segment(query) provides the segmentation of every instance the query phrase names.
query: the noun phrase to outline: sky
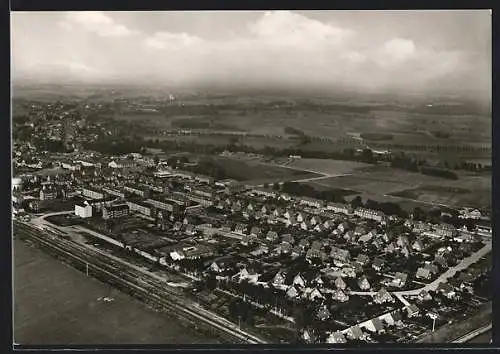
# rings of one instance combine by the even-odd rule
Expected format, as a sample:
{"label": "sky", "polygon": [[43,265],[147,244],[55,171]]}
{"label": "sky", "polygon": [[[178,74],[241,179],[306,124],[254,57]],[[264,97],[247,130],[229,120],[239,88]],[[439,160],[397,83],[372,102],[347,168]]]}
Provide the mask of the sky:
{"label": "sky", "polygon": [[325,89],[346,88],[373,91],[410,91],[469,92],[476,95],[489,95],[491,88],[491,16],[489,10],[455,10],[419,11],[229,11],[207,12],[13,12],[11,18],[12,82],[23,80],[43,81],[72,80],[87,82],[113,82],[182,84],[245,85],[253,87],[316,88]]}

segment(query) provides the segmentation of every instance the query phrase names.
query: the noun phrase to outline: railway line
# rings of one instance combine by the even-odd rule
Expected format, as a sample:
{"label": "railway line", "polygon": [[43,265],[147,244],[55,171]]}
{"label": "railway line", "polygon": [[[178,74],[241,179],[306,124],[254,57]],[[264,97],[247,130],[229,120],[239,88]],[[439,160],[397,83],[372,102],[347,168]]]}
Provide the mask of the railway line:
{"label": "railway line", "polygon": [[196,322],[205,324],[222,334],[238,342],[254,344],[265,344],[264,340],[242,330],[236,325],[192,303],[188,303],[173,291],[168,289],[167,285],[160,281],[139,272],[131,267],[105,256],[105,254],[97,252],[60,237],[56,234],[50,235],[50,231],[42,232],[37,229],[22,223],[15,222],[17,232],[23,232],[35,241],[74,261],[87,265],[89,270],[104,276],[107,280],[125,287],[148,301],[168,309],[172,313]]}

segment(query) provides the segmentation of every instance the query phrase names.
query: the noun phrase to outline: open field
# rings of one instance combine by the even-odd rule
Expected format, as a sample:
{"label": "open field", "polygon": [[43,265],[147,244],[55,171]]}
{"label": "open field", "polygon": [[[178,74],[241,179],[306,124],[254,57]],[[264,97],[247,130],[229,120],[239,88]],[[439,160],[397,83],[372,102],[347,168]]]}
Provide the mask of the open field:
{"label": "open field", "polygon": [[481,208],[491,208],[491,174],[475,175],[471,173],[459,173],[459,180],[451,180],[380,166],[374,166],[365,168],[356,169],[351,175],[327,178],[309,182],[313,185],[317,185],[318,189],[333,188],[343,188],[358,191],[363,197],[375,199],[379,201],[389,201],[403,203],[407,200],[419,203],[409,203],[414,206],[438,204],[461,207],[467,206]]}
{"label": "open field", "polygon": [[466,177],[461,180],[451,182],[440,185],[424,185],[416,188],[406,189],[398,192],[390,193],[394,196],[412,199],[424,202],[433,202],[451,206],[485,208],[487,209],[491,207],[491,179],[486,176],[479,176],[475,177]]}
{"label": "open field", "polygon": [[314,182],[323,186],[352,189],[362,192],[374,193],[383,195],[418,186],[423,183],[442,183],[443,180],[435,177],[420,174],[381,166],[373,166],[367,165],[368,167],[361,167],[353,171],[352,175],[333,177],[319,180]]}
{"label": "open field", "polygon": [[290,168],[275,166],[268,164],[264,164],[257,161],[243,161],[235,159],[222,157],[218,157],[214,159],[231,177],[231,178],[249,183],[271,183],[281,181],[290,181],[300,179],[316,177],[320,177],[320,175],[314,173],[302,171]]}
{"label": "open field", "polygon": [[[181,325],[178,320],[156,312],[140,302],[92,278],[88,278],[82,273],[52,258],[38,249],[30,247],[21,240],[15,239],[14,246],[15,275],[14,280],[14,335],[16,343],[36,345],[105,344],[153,344],[218,343],[213,339]],[[103,297],[114,298],[111,302],[102,301]]]}
{"label": "open field", "polygon": [[296,159],[291,162],[287,166],[300,169],[311,171],[328,175],[338,175],[349,174],[360,169],[371,165],[359,162],[351,161],[328,160],[326,159],[300,158],[302,159]]}

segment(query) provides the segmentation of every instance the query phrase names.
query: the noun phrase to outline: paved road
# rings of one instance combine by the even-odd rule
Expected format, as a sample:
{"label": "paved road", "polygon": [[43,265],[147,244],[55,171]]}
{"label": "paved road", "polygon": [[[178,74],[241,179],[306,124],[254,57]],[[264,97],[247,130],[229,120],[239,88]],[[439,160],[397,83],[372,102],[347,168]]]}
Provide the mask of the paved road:
{"label": "paved road", "polygon": [[[449,278],[454,276],[458,272],[467,268],[471,265],[476,262],[485,255],[492,250],[491,240],[489,240],[486,245],[479,250],[475,253],[468,257],[462,260],[455,266],[450,268],[439,276],[436,280],[420,288],[411,290],[393,292],[393,294],[399,298],[402,296],[409,296],[418,295],[422,290],[431,291],[435,291],[441,282],[445,282]],[[366,292],[354,291],[349,293],[353,295],[370,296],[374,295],[378,292]]]}

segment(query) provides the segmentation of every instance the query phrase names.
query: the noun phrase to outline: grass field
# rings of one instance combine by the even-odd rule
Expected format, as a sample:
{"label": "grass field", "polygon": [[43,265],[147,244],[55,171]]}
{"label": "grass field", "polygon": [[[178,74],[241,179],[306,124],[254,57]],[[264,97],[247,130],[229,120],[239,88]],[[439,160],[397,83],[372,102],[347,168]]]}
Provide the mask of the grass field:
{"label": "grass field", "polygon": [[491,207],[491,179],[484,176],[479,176],[475,177],[471,177],[456,181],[440,185],[425,185],[415,188],[407,189],[390,194],[394,196],[412,199],[425,202],[433,202],[445,205],[464,207],[486,208],[487,209]]}
{"label": "grass field", "polygon": [[220,157],[215,158],[215,159],[219,165],[223,167],[232,178],[250,183],[271,183],[281,181],[288,181],[321,176],[318,174],[312,173],[289,168],[264,164],[257,161],[244,161],[230,158]]}
{"label": "grass field", "polygon": [[349,189],[357,191],[364,197],[384,201],[393,201],[409,207],[437,204],[461,207],[468,206],[468,207],[491,208],[491,174],[476,175],[469,173],[461,173],[458,180],[451,180],[380,166],[372,166],[370,167],[357,169],[350,175],[322,179],[311,182],[323,190],[328,187]]}
{"label": "grass field", "polygon": [[286,166],[295,168],[307,170],[312,171],[323,174],[330,175],[338,175],[349,174],[354,172],[360,169],[371,165],[359,162],[351,161],[347,161],[331,160],[323,159],[303,158],[294,160]]}
{"label": "grass field", "polygon": [[[178,320],[156,312],[140,302],[92,278],[88,278],[82,273],[52,258],[38,249],[32,248],[17,238],[14,242],[15,273],[14,278],[14,337],[16,343],[29,345],[118,344],[162,344],[217,343],[216,339],[204,335],[181,325]],[[110,302],[102,301],[103,296],[115,299]]]}
{"label": "grass field", "polygon": [[314,182],[323,186],[328,186],[338,188],[346,188],[368,193],[373,193],[382,195],[397,192],[405,189],[414,188],[423,183],[443,182],[441,179],[416,173],[409,172],[381,166],[375,166],[361,167],[359,168],[353,171],[351,175],[327,178],[316,181]]}

